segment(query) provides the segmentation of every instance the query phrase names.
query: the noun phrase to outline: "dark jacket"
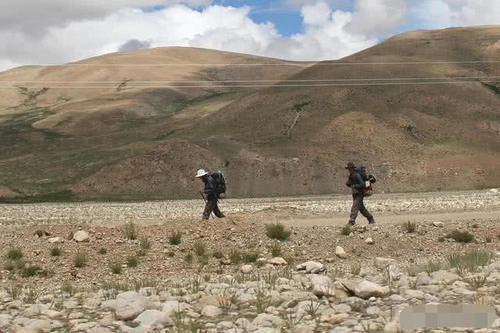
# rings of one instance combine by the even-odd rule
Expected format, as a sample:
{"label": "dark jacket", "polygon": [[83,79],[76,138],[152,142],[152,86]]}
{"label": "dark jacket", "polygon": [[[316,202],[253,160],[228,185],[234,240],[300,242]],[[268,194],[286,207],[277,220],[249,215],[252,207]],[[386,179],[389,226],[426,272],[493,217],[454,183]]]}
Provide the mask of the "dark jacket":
{"label": "dark jacket", "polygon": [[346,184],[349,188],[350,186],[353,194],[362,194],[364,193],[365,183],[363,179],[363,178],[359,172],[356,171],[352,173],[354,174],[349,175],[348,180]]}
{"label": "dark jacket", "polygon": [[209,175],[205,178],[204,183],[204,192],[208,200],[209,199],[216,198],[217,196],[216,190],[217,188],[217,184],[215,180],[212,176]]}

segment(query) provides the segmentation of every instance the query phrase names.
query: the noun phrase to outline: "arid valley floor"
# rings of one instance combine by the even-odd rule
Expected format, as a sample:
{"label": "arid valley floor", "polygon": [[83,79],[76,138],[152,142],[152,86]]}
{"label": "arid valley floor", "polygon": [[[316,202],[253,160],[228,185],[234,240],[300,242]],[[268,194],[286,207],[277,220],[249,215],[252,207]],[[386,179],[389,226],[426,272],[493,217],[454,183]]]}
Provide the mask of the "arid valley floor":
{"label": "arid valley floor", "polygon": [[[399,314],[408,305],[432,302],[486,304],[500,312],[500,194],[497,189],[477,191],[410,194],[378,194],[366,200],[366,205],[376,216],[377,226],[369,227],[361,216],[353,229],[345,228],[351,201],[348,196],[231,200],[223,200],[222,208],[229,218],[202,222],[199,217],[203,204],[202,200],[129,203],[55,203],[20,205],[0,205],[0,332],[359,332],[401,332]],[[290,231],[287,241],[269,238],[267,225],[283,225],[285,230],[273,230],[278,238]],[[500,320],[495,320],[489,329],[478,332],[495,332],[500,330]],[[449,328],[432,332],[467,330]]]}

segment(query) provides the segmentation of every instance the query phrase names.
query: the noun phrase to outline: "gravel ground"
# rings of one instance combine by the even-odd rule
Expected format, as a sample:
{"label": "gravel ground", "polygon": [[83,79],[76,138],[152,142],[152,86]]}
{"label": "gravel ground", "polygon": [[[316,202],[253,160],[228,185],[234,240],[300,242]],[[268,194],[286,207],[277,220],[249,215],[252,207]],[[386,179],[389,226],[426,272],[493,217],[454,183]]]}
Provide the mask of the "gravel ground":
{"label": "gravel ground", "polygon": [[[132,221],[139,224],[157,224],[181,218],[196,218],[200,216],[203,205],[202,200],[181,200],[177,201],[161,201],[130,203],[78,203],[14,204],[0,205],[0,221],[1,225],[14,224],[74,224],[89,223],[95,225],[114,225],[126,223]],[[377,194],[366,200],[371,212],[385,214],[447,212],[479,210],[500,210],[500,194],[498,190],[493,190],[454,192],[424,193],[404,194]],[[350,209],[351,199],[349,196],[282,198],[256,199],[225,199],[221,204],[223,211],[230,215],[242,215],[263,214],[263,217],[304,216],[345,216]]]}
{"label": "gravel ground", "polygon": [[[427,216],[414,224],[415,230],[409,232],[407,223],[382,221],[373,227],[359,225],[346,231],[343,224],[315,223],[333,216],[344,222],[351,204],[348,196],[298,198],[224,200],[223,207],[230,218],[200,222],[201,201],[180,201],[129,203],[96,203],[9,205],[0,205],[0,332],[234,332],[329,332],[397,332],[399,318],[390,312],[393,307],[429,302],[469,301],[485,296],[490,304],[500,307],[499,273],[500,229],[500,194],[495,190],[470,192],[376,195],[366,203],[377,216]],[[446,265],[451,254],[482,250],[495,254],[484,290],[474,285],[476,277],[462,277],[444,287],[440,279],[458,272]],[[368,299],[358,296],[343,297],[340,284],[362,279],[374,282],[384,289],[384,295]],[[266,224],[291,219],[308,223],[285,223],[291,234],[286,241],[271,240],[266,234]],[[388,280],[387,271],[377,268],[377,257],[391,258],[399,274],[395,283]],[[115,303],[105,303],[116,298],[126,304],[139,302],[137,313],[127,314],[120,320],[115,313],[125,310]],[[323,271],[310,275],[297,271],[296,265],[312,260],[324,267]],[[468,243],[461,243],[447,237],[454,229],[470,233],[475,239]],[[321,296],[313,285],[326,281],[328,291],[334,284],[336,292]],[[170,301],[186,306],[181,318],[169,309]],[[264,308],[256,303],[257,294],[275,300]],[[132,221],[138,238],[131,240],[125,228]],[[82,267],[75,267],[76,254],[83,254],[88,260]],[[315,314],[304,315],[304,302],[314,305]],[[174,232],[182,234],[180,244],[171,244],[170,239]],[[21,259],[8,259],[14,248],[22,253]],[[120,292],[137,289],[140,293],[117,296]],[[427,271],[428,278],[421,275],[418,286],[416,271]],[[186,328],[194,321],[201,330],[195,331]],[[428,275],[434,270],[445,269],[438,277]],[[137,266],[128,264],[130,256],[137,259]],[[232,299],[231,294],[237,295],[241,300]],[[437,220],[431,217],[450,217]],[[54,247],[60,251],[54,256]],[[149,302],[155,306],[142,306]]]}

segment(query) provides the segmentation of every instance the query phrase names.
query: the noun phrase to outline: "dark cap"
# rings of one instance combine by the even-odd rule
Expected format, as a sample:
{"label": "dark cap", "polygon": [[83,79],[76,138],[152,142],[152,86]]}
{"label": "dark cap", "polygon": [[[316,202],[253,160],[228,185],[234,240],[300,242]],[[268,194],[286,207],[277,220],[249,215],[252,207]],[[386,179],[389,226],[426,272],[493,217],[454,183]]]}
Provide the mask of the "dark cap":
{"label": "dark cap", "polygon": [[345,169],[355,169],[355,164],[353,162],[349,162],[346,167]]}

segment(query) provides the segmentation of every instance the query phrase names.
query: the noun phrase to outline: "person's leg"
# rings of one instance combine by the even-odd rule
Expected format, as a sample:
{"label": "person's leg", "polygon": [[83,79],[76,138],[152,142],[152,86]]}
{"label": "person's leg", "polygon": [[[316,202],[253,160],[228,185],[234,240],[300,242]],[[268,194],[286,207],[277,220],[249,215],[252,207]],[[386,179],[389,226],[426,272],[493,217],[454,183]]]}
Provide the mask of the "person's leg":
{"label": "person's leg", "polygon": [[353,194],[353,202],[350,215],[349,224],[354,225],[359,211],[360,209],[360,203],[362,203],[362,195],[357,194]]}
{"label": "person's leg", "polygon": [[216,198],[215,200],[214,207],[213,211],[216,217],[221,218],[225,217],[225,216],[220,210],[218,206],[218,202]]}
{"label": "person's leg", "polygon": [[361,213],[369,222],[371,224],[375,223],[373,215],[367,210],[364,204],[363,197],[364,196],[361,196],[360,207],[360,209],[359,209]]}
{"label": "person's leg", "polygon": [[203,218],[204,220],[208,220],[213,210],[214,210],[213,205],[213,200],[207,199],[209,200],[206,200],[205,208],[203,212]]}

